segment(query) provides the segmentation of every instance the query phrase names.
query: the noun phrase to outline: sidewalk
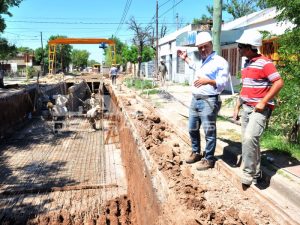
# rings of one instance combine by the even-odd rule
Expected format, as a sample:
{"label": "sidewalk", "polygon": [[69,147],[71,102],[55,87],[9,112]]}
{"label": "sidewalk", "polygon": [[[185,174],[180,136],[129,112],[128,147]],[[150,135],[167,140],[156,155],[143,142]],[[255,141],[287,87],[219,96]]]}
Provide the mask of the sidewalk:
{"label": "sidewalk", "polygon": [[[281,159],[276,155],[270,153],[270,151],[262,151],[262,163],[263,181],[258,185],[251,185],[250,189],[251,193],[250,196],[255,196],[261,201],[272,202],[272,204],[278,208],[273,212],[280,214],[284,211],[283,215],[279,215],[287,220],[287,224],[299,224],[300,218],[300,165],[299,161],[295,162],[291,162],[288,158]],[[217,124],[218,136],[216,152],[215,154],[218,159],[215,167],[236,185],[240,185],[241,168],[239,167],[241,162],[241,145],[240,140],[241,126],[237,123],[229,122],[232,115],[234,105],[234,101],[230,104],[225,104],[226,99],[232,98],[232,94],[222,94],[221,97],[223,103],[219,115],[224,119],[218,119]],[[189,135],[187,131],[188,115],[188,110],[191,99],[190,87],[181,85],[170,85],[156,95],[142,96],[151,102],[162,116],[166,120],[175,127],[186,143],[190,145]],[[203,132],[201,128],[201,134],[203,137]],[[205,141],[201,141],[203,146]],[[230,118],[228,120],[223,118]]]}

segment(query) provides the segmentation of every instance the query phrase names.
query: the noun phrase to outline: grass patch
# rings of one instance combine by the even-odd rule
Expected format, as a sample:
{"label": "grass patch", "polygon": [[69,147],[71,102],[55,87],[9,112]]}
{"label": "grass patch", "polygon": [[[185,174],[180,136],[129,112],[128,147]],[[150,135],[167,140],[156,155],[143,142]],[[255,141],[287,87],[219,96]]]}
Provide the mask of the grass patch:
{"label": "grass patch", "polygon": [[221,115],[217,115],[217,121],[229,121],[229,119],[228,118]]}
{"label": "grass patch", "polygon": [[280,130],[278,130],[271,128],[267,128],[264,132],[261,138],[261,139],[260,143],[262,147],[266,149],[275,150],[281,153],[287,154],[299,160],[300,160],[300,144],[288,142],[286,138],[283,135]]}
{"label": "grass patch", "polygon": [[160,92],[159,89],[146,89],[148,90],[143,90],[141,94],[144,95],[144,94],[147,95],[151,95],[158,94]]}
{"label": "grass patch", "polygon": [[152,89],[156,87],[156,84],[155,86],[152,80],[144,80],[136,78],[126,78],[124,82],[127,87],[129,88],[133,88],[139,90],[148,89]]}
{"label": "grass patch", "polygon": [[[288,141],[282,132],[282,128],[273,128],[269,127],[269,128],[265,130],[260,140],[260,144],[262,148],[271,150],[278,151],[278,153],[286,154],[297,159],[298,160],[300,160],[300,144],[298,143],[292,143]],[[226,117],[219,115],[217,117],[217,121],[227,121],[230,120]]]}

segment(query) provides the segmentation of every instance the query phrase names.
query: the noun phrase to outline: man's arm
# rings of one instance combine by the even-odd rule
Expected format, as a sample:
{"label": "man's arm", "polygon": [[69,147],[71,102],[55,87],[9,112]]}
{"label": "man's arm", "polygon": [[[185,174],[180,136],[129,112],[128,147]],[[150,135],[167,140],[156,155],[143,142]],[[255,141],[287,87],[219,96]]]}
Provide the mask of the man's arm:
{"label": "man's arm", "polygon": [[235,121],[239,120],[239,112],[242,105],[242,101],[240,97],[238,97],[236,101],[236,103],[233,114],[233,120],[237,120]]}
{"label": "man's arm", "polygon": [[260,112],[262,112],[267,104],[269,100],[273,99],[279,92],[282,88],[284,86],[284,82],[282,78],[280,78],[273,83],[271,88],[261,101],[255,106],[255,111]]}

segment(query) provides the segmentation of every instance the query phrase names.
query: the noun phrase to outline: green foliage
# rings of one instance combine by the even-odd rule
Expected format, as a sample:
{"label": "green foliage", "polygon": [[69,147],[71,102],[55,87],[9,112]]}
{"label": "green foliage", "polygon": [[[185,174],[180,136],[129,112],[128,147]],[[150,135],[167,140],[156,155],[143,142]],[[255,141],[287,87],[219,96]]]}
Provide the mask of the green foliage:
{"label": "green foliage", "polygon": [[[127,45],[123,47],[122,54],[122,58],[124,61],[124,63],[128,62],[137,63],[138,61],[138,50],[137,46],[127,46]],[[147,62],[152,60],[155,56],[155,51],[152,47],[146,46],[143,48],[142,57],[142,62]]]}
{"label": "green foliage", "polygon": [[[111,39],[110,37],[110,39],[115,41],[116,45],[116,60],[117,64],[126,65],[127,62],[137,63],[138,61],[138,53],[140,49],[138,48],[141,46],[135,45],[129,46],[125,44],[119,39],[113,36]],[[146,62],[152,60],[155,56],[155,51],[151,46],[147,45],[143,45],[142,48],[142,57],[141,62]],[[108,45],[108,48],[104,49],[105,60],[105,64],[110,66],[113,62],[112,47]],[[144,37],[143,41],[147,42],[146,41],[146,37]],[[145,36],[147,36],[146,33]]]}
{"label": "green foliage", "polygon": [[[300,48],[299,44],[300,40],[300,1],[270,0],[264,0],[270,6],[275,6],[277,10],[281,12],[278,17],[279,21],[289,20],[295,24],[296,26],[291,30],[286,31],[285,34],[279,37],[279,52],[280,60],[278,64],[278,70],[283,78],[285,83],[284,87],[280,92],[278,99],[278,103],[279,107],[273,112],[273,116],[271,118],[271,125],[275,127],[280,127],[281,136],[288,140],[290,145],[293,142],[300,143],[299,131],[300,115],[300,97],[298,93],[300,93]],[[299,151],[299,145],[298,148],[298,155]]]}
{"label": "green foliage", "polygon": [[1,14],[5,14],[9,16],[13,16],[12,15],[8,10],[9,10],[9,7],[19,6],[19,4],[23,1],[21,0],[1,0],[0,3],[0,33],[2,33],[6,27],[5,21],[3,17],[2,18]]}
{"label": "green foliage", "polygon": [[137,63],[138,51],[137,47],[135,46],[124,46],[122,53],[122,58],[127,62]]}
{"label": "green foliage", "polygon": [[28,47],[18,47],[17,50],[19,53],[33,53],[34,51],[34,50]]}
{"label": "green foliage", "polygon": [[[62,69],[64,72],[71,62],[71,60],[72,46],[68,44],[61,44],[56,46],[56,66],[55,64],[56,69]],[[65,36],[57,35],[55,36],[50,36],[49,40],[53,40],[57,38],[68,38]],[[44,51],[49,52],[49,46],[47,43],[46,50]],[[48,61],[49,60],[45,61],[48,62]]]}
{"label": "green foliage", "polygon": [[26,78],[27,80],[31,79],[34,75],[34,73],[37,71],[32,67],[27,67],[26,70]]}
{"label": "green foliage", "polygon": [[96,64],[101,64],[95,60],[91,59],[93,60],[88,60],[88,64],[87,65],[91,67]]}
{"label": "green foliage", "polygon": [[10,45],[6,39],[0,37],[0,60],[7,60],[13,57],[17,54],[17,49],[15,45]]}
{"label": "green foliage", "polygon": [[125,85],[129,88],[140,89],[153,89],[154,87],[153,85],[153,81],[151,80],[144,80],[136,78],[128,78],[124,80]]}
{"label": "green foliage", "polygon": [[[41,65],[42,64],[42,60],[46,58],[47,58],[47,52],[41,48],[38,48],[34,51],[35,61],[37,65]],[[44,62],[45,64],[45,61]]]}
{"label": "green foliage", "polygon": [[266,149],[275,150],[279,152],[287,154],[299,160],[300,160],[300,144],[294,143],[289,142],[282,134],[282,130],[278,127],[276,128],[270,128],[266,129],[261,138],[261,142],[260,143],[262,148]]}
{"label": "green foliage", "polygon": [[149,46],[145,46],[143,49],[142,56],[142,62],[147,62],[152,60],[153,58],[154,60],[155,54],[155,50],[153,48]]}
{"label": "green foliage", "polygon": [[71,60],[72,58],[72,62],[75,68],[76,67],[82,67],[82,68],[86,67],[88,63],[88,59],[90,54],[88,51],[84,50],[79,50],[75,49],[72,51]]}
{"label": "green foliage", "polygon": [[232,15],[234,19],[239,18],[246,15],[250,14],[256,11],[267,7],[264,0],[230,0],[226,0],[228,1],[224,4],[223,5],[223,9],[224,11],[224,7],[226,12]]}
{"label": "green foliage", "polygon": [[278,70],[283,78],[285,83],[284,88],[280,92],[278,99],[278,104],[279,106],[273,113],[272,121],[276,124],[280,124],[282,128],[282,132],[287,135],[289,140],[292,141],[299,142],[299,133],[296,137],[297,131],[297,121],[300,115],[300,95],[297,93],[300,93],[300,62],[299,64],[300,48],[299,44],[300,38],[300,29],[298,28],[281,36],[279,41],[280,45],[279,51],[281,62],[280,60]]}
{"label": "green foliage", "polygon": [[142,94],[151,95],[157,94],[161,92],[160,91],[159,89],[149,89],[142,91]]}
{"label": "green foliage", "polygon": [[[116,56],[116,63],[119,64],[124,64],[124,62],[122,60],[122,50],[125,45],[119,38],[112,36],[112,37],[108,39],[113,40],[114,40],[115,44]],[[114,55],[112,53],[113,49],[114,50],[112,46],[108,46],[105,50],[104,48],[105,64],[107,65],[111,65],[113,63]]]}
{"label": "green foliage", "polygon": [[198,25],[201,24],[207,24],[207,21],[208,23],[211,19],[212,21],[212,16],[209,17],[204,14],[203,14],[200,19],[194,18],[192,22],[192,24]]}
{"label": "green foliage", "polygon": [[282,21],[286,19],[292,22],[298,27],[299,27],[300,23],[300,1],[298,0],[294,1],[278,0],[264,0],[268,5],[269,6],[275,6],[278,11],[282,10],[278,17],[279,20]]}
{"label": "green foliage", "polygon": [[189,81],[187,80],[185,80],[183,84],[183,86],[189,86]]}

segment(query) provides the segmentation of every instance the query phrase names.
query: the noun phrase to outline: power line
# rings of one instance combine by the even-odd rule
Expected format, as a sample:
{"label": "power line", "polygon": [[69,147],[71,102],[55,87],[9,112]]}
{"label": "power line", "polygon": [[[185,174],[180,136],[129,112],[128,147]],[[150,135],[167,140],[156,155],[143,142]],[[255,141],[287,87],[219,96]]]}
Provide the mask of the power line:
{"label": "power line", "polygon": [[19,36],[32,37],[37,37],[39,37],[35,35],[35,36],[34,35],[30,35],[18,34],[9,32],[5,32],[5,33]]}
{"label": "power line", "polygon": [[81,22],[83,21],[75,22],[71,22],[55,21],[37,21],[21,20],[11,20],[6,22],[19,23],[30,23],[47,24],[81,24],[85,25],[92,24],[120,24],[117,22]]}
{"label": "power line", "polygon": [[170,1],[172,0],[167,0],[167,1],[157,7],[159,8],[163,6]]}
{"label": "power line", "polygon": [[116,31],[115,34],[115,36],[117,36],[119,31],[123,25],[129,9],[131,4],[132,0],[127,0],[123,13],[123,14],[120,21]]}
{"label": "power line", "polygon": [[162,14],[158,17],[161,17],[167,13],[179,4],[184,0],[182,0],[178,2],[166,11]]}
{"label": "power line", "polygon": [[[70,25],[68,24],[91,25],[105,25],[120,24],[120,22],[80,22],[82,21],[76,22],[72,22],[54,21],[37,21],[19,20],[11,20],[6,22],[17,23],[23,23],[36,24],[34,23],[41,24],[63,24]],[[143,23],[139,23],[142,24],[149,24],[145,22]],[[182,1],[184,0],[180,0]]]}

